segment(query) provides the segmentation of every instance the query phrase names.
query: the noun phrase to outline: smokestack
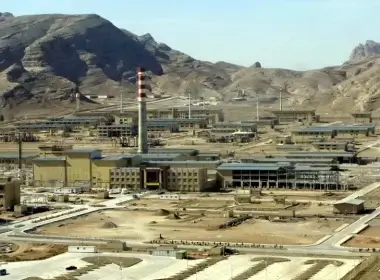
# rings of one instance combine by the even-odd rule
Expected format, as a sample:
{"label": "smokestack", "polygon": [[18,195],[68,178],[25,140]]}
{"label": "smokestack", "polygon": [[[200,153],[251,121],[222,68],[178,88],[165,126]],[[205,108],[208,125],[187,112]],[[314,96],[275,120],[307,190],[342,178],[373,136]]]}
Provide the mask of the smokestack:
{"label": "smokestack", "polygon": [[146,92],[147,90],[145,70],[144,68],[139,67],[137,71],[137,86],[138,90],[137,99],[139,104],[138,117],[139,117],[138,122],[138,153],[144,154],[148,153],[147,124],[147,117],[146,100],[147,96]]}
{"label": "smokestack", "polygon": [[79,111],[80,109],[80,94],[78,93],[77,92],[75,96],[76,102],[76,111]]}

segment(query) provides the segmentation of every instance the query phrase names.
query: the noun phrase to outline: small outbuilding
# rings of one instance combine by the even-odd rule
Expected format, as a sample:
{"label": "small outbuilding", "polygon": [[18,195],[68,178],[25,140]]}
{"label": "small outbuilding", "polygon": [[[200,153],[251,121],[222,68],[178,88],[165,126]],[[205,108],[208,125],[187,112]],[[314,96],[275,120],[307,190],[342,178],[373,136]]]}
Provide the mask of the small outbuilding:
{"label": "small outbuilding", "polygon": [[343,200],[336,202],[333,206],[333,211],[334,213],[347,214],[358,214],[364,212],[364,202],[366,201],[359,199],[352,199],[348,200]]}

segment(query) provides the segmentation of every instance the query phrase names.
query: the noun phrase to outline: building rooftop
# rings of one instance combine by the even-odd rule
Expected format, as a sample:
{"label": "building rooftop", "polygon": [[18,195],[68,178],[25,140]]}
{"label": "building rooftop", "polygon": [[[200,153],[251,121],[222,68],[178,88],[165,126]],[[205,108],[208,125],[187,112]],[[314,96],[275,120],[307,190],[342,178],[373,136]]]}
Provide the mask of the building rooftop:
{"label": "building rooftop", "polygon": [[195,155],[199,154],[199,151],[197,149],[185,148],[150,148],[148,151],[149,154],[154,154],[158,153],[159,154],[184,154]]}
{"label": "building rooftop", "polygon": [[101,151],[100,149],[94,148],[77,148],[75,149],[70,149],[63,151],[66,153],[92,153],[97,151]]}
{"label": "building rooftop", "polygon": [[256,125],[256,123],[239,122],[238,121],[236,122],[222,122],[213,124],[214,127],[216,128],[224,126],[229,127],[255,127]]}
{"label": "building rooftop", "polygon": [[179,118],[175,118],[171,119],[165,118],[150,118],[152,119],[148,119],[148,123],[149,121],[154,122],[164,122],[181,123],[200,123],[207,122],[207,120],[206,119],[196,118],[190,118],[192,119],[185,118],[187,119]]}
{"label": "building rooftop", "polygon": [[332,169],[332,167],[328,166],[320,166],[302,165],[296,165],[294,169],[296,172],[299,171],[331,171]]}
{"label": "building rooftop", "polygon": [[33,161],[40,161],[38,162],[43,161],[65,161],[65,157],[50,157],[42,158],[38,157],[38,158],[33,159]]}
{"label": "building rooftop", "polygon": [[355,205],[360,205],[366,202],[364,201],[366,200],[363,200],[355,198],[356,199],[343,199],[335,203],[336,204],[341,204],[343,203]]}
{"label": "building rooftop", "polygon": [[273,163],[275,164],[257,163],[224,163],[217,167],[217,171],[224,170],[273,170],[273,171],[281,169],[283,166]]}
{"label": "building rooftop", "polygon": [[150,164],[154,164],[161,165],[159,164],[168,165],[177,165],[175,164],[182,165],[195,165],[212,164],[216,164],[216,165],[220,164],[220,162],[219,160],[213,161],[201,161],[191,160],[185,161],[187,160],[183,160],[181,161],[149,161],[146,163]]}
{"label": "building rooftop", "polygon": [[173,159],[181,156],[181,154],[177,153],[150,153],[146,154],[140,154],[143,160],[152,159]]}
{"label": "building rooftop", "polygon": [[245,158],[241,158],[241,160],[248,161],[250,160],[262,163],[267,163],[284,162],[301,163],[306,162],[325,163],[329,163],[333,162],[333,159],[310,158],[289,158],[283,157],[265,158],[261,158],[247,157]]}
{"label": "building rooftop", "polygon": [[[19,158],[19,154],[17,153],[0,153],[0,158],[5,159],[17,159]],[[21,157],[25,159],[25,158],[29,158],[36,157],[39,155],[37,154],[32,154],[22,153]]]}
{"label": "building rooftop", "polygon": [[273,110],[270,112],[277,113],[315,113],[316,110],[314,109],[304,109],[302,110]]}
{"label": "building rooftop", "polygon": [[346,142],[334,141],[336,142],[313,142],[312,145],[345,145],[348,143]]}
{"label": "building rooftop", "polygon": [[121,154],[119,155],[111,155],[102,157],[101,160],[106,161],[115,161],[124,159],[128,159],[133,158],[139,155],[135,154]]}
{"label": "building rooftop", "polygon": [[295,151],[291,151],[289,154],[285,155],[286,158],[293,157],[333,157],[331,158],[338,157],[355,157],[355,153],[345,152],[309,152]]}

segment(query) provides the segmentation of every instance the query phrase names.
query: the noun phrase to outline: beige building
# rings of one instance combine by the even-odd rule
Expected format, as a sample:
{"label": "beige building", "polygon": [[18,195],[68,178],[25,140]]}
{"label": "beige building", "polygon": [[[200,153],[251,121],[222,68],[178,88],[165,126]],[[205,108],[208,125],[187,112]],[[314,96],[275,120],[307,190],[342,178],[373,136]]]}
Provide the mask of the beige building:
{"label": "beige building", "polygon": [[351,114],[352,118],[354,123],[363,123],[365,124],[372,123],[372,113],[370,112],[354,112],[352,113]]}
{"label": "beige building", "polygon": [[15,206],[20,204],[20,181],[16,180],[11,181],[13,180],[6,178],[1,178],[0,181],[0,193],[2,208],[7,211],[13,211]]}
{"label": "beige building", "polygon": [[139,166],[141,162],[141,156],[137,155],[126,155],[110,156],[106,157],[102,156],[101,151],[97,149],[71,149],[64,151],[62,157],[48,157],[44,158],[40,157],[33,160],[33,178],[35,186],[64,186],[62,187],[84,184],[93,187],[103,188],[108,188],[110,181],[109,170],[116,167],[124,167]]}
{"label": "beige building", "polygon": [[271,112],[277,117],[279,123],[283,123],[299,121],[300,122],[305,122],[309,124],[319,121],[319,119],[315,112],[315,110],[275,110]]}
{"label": "beige building", "polygon": [[[168,108],[166,109],[162,108],[158,109],[148,108],[147,111],[147,115],[148,119],[189,119],[189,111],[188,107],[178,107],[176,108]],[[191,119],[205,119],[209,125],[218,122],[224,122],[224,114],[222,109],[201,108],[193,106],[195,107],[191,107]],[[137,109],[135,110],[130,110],[124,113],[121,117],[120,114],[115,114],[115,123],[135,123],[138,113]]]}
{"label": "beige building", "polygon": [[170,191],[197,192],[203,191],[207,182],[207,168],[192,168],[161,166],[152,167],[130,168],[114,168],[110,170],[110,188],[148,189],[164,189]]}
{"label": "beige building", "polygon": [[292,131],[291,132],[291,139],[293,143],[298,144],[310,144],[318,141],[316,140],[320,138],[324,140],[328,139],[332,139],[337,135],[337,131],[328,127],[307,127],[309,128],[300,129],[296,129]]}

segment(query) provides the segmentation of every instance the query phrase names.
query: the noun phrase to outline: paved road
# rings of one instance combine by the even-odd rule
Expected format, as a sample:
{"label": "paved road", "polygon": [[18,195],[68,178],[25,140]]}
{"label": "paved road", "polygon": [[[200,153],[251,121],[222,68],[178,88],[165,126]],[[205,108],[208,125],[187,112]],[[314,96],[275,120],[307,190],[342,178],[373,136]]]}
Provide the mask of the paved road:
{"label": "paved road", "polygon": [[[25,231],[44,225],[60,221],[101,210],[123,208],[117,204],[128,201],[133,200],[132,195],[120,195],[115,198],[102,203],[103,207],[95,207],[88,205],[73,205],[74,209],[83,209],[83,211],[68,213],[70,210],[60,212],[61,216],[56,217],[60,213],[50,214],[45,217],[55,217],[45,220],[41,220],[41,217],[25,221],[13,223],[6,226],[10,231],[0,234],[0,240],[13,240],[17,241],[22,240],[49,243],[72,243],[73,241],[104,242],[104,239],[84,238],[75,239],[64,236],[60,237],[43,235],[37,236],[25,233]],[[312,245],[284,245],[283,247],[292,252],[299,254],[321,253],[322,254],[353,254],[349,248],[341,247],[340,244],[343,239],[355,234],[355,232],[380,214],[380,206],[373,213],[366,215],[338,232]],[[374,183],[356,192],[349,197],[353,198],[362,196],[371,191],[380,187],[380,183]],[[126,242],[130,246],[134,246],[147,247],[151,245],[140,242],[128,240],[121,240]],[[258,249],[243,248],[248,251],[250,250],[255,251]],[[143,193],[142,196],[150,194],[148,193]],[[32,222],[37,220],[39,222]],[[267,248],[271,246],[268,244]]]}

